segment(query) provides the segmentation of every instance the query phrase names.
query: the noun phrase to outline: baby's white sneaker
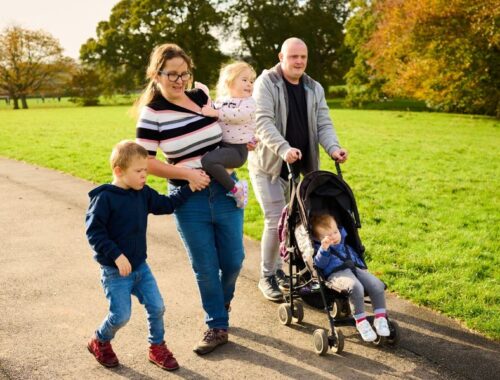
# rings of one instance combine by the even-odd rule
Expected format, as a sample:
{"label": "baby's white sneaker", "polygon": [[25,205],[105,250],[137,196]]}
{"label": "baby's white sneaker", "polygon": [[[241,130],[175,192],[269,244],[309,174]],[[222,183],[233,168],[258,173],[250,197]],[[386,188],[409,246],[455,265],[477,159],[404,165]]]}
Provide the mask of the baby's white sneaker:
{"label": "baby's white sneaker", "polygon": [[360,334],[362,338],[365,342],[372,342],[376,340],[377,336],[375,332],[372,328],[368,320],[365,319],[360,322],[356,322],[356,327]]}
{"label": "baby's white sneaker", "polygon": [[374,326],[376,331],[379,336],[381,336],[385,337],[390,336],[390,332],[387,319],[384,317],[379,317],[374,319]]}

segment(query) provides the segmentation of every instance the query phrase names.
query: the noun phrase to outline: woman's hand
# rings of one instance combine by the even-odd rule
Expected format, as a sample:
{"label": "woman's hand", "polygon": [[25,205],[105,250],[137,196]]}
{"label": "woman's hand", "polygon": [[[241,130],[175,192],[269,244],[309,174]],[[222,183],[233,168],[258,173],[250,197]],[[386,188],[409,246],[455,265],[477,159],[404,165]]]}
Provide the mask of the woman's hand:
{"label": "woman's hand", "polygon": [[203,170],[199,169],[191,169],[189,174],[187,178],[189,185],[193,191],[198,191],[203,189],[208,186],[210,182],[210,178],[209,177]]}

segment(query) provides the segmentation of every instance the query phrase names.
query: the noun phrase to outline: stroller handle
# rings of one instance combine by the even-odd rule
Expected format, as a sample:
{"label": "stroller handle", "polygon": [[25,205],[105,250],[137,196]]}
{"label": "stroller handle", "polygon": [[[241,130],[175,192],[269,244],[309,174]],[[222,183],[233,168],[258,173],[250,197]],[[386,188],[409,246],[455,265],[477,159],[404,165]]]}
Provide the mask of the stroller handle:
{"label": "stroller handle", "polygon": [[332,157],[332,159],[335,163],[335,167],[337,172],[337,175],[341,178],[339,179],[343,179],[342,174],[342,172],[340,167],[340,163]]}
{"label": "stroller handle", "polygon": [[[286,165],[288,170],[289,176],[288,174],[288,179],[292,181],[293,183],[297,183],[299,181],[298,180],[293,170],[292,169],[293,164],[286,162]],[[340,164],[337,160],[332,157],[332,159],[335,163],[335,166],[337,174],[341,179],[343,179],[342,175],[342,171],[340,165]]]}

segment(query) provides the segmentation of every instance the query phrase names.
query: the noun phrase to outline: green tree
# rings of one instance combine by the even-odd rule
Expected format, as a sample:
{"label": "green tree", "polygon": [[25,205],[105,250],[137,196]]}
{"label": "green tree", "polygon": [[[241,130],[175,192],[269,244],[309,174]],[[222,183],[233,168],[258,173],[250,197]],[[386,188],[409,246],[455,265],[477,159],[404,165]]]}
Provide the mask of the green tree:
{"label": "green tree", "polygon": [[353,0],[350,5],[351,9],[351,16],[345,24],[346,33],[345,40],[345,44],[350,48],[354,55],[354,60],[352,65],[345,76],[348,93],[346,100],[347,105],[352,106],[361,106],[363,102],[379,100],[384,95],[381,89],[385,81],[381,76],[377,74],[369,64],[369,59],[372,55],[371,51],[365,48],[365,45],[375,30],[377,23],[377,15],[374,9],[377,0]]}
{"label": "green tree", "polygon": [[113,7],[109,20],[100,22],[97,27],[97,39],[90,39],[80,48],[80,57],[85,63],[96,65],[105,75],[107,88],[113,91],[126,92],[135,89],[143,84],[150,53],[155,46],[169,42],[177,43],[192,57],[196,66],[195,79],[212,85],[216,80],[221,63],[225,58],[219,49],[218,42],[210,32],[222,23],[222,18],[215,10],[211,2],[206,0],[122,0]]}
{"label": "green tree", "polygon": [[312,77],[320,82],[326,89],[328,84],[336,84],[343,83],[343,77],[352,63],[353,55],[345,43],[344,25],[348,16],[349,9],[347,5],[347,1],[331,0],[313,0],[307,2],[303,5],[300,17],[300,22],[304,40],[308,46],[309,57],[308,72]]}
{"label": "green tree", "polygon": [[279,50],[284,40],[290,37],[298,37],[305,41],[308,46],[309,58],[307,72],[326,87],[329,84],[339,82],[345,73],[350,62],[350,53],[344,46],[343,26],[348,14],[347,1],[334,0],[299,1],[295,0],[237,0],[232,3],[227,12],[228,29],[237,33],[242,43],[239,54],[248,58],[258,73],[262,70],[271,67],[277,63]]}
{"label": "green tree", "polygon": [[19,109],[19,99],[24,109],[28,108],[26,97],[35,93],[52,82],[64,72],[70,70],[72,62],[62,56],[62,49],[58,41],[48,33],[41,30],[34,31],[15,26],[3,30],[0,34],[0,88],[7,92],[12,99],[14,109]]}
{"label": "green tree", "polygon": [[76,102],[84,106],[93,106],[99,104],[99,96],[101,95],[103,86],[101,79],[97,70],[90,67],[80,67],[76,73],[73,76],[71,83],[71,90],[72,96],[76,98]]}

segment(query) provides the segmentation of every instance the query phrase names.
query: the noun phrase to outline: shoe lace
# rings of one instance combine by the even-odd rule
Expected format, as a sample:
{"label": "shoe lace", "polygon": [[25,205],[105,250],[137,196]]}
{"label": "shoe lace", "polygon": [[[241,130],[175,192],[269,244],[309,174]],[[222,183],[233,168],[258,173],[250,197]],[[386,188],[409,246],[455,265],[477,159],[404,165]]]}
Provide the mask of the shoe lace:
{"label": "shoe lace", "polygon": [[154,356],[161,360],[164,360],[170,357],[173,357],[173,353],[167,348],[165,344],[159,344],[161,345],[156,345],[152,346],[152,349]]}
{"label": "shoe lace", "polygon": [[204,334],[204,336],[203,341],[207,343],[211,343],[212,341],[216,341],[222,339],[224,334],[225,330],[213,329],[208,329]]}
{"label": "shoe lace", "polygon": [[366,334],[370,333],[371,327],[367,321],[364,321],[358,324],[358,329],[362,334]]}
{"label": "shoe lace", "polygon": [[276,276],[270,276],[269,278],[269,282],[273,290],[280,290],[277,281]]}
{"label": "shoe lace", "polygon": [[115,356],[114,352],[113,352],[111,344],[108,342],[99,342],[97,343],[98,347],[98,355],[102,358],[110,358]]}
{"label": "shoe lace", "polygon": [[203,341],[209,343],[216,339],[217,338],[217,334],[215,329],[208,329],[204,334],[204,336]]}
{"label": "shoe lace", "polygon": [[387,318],[382,317],[380,318],[376,318],[375,321],[376,323],[374,324],[380,328],[388,328],[388,323],[386,319]]}

